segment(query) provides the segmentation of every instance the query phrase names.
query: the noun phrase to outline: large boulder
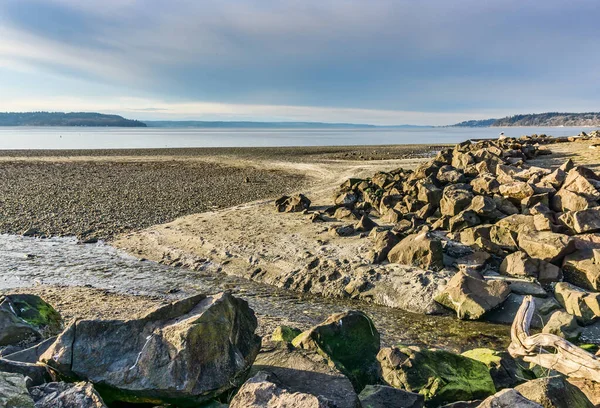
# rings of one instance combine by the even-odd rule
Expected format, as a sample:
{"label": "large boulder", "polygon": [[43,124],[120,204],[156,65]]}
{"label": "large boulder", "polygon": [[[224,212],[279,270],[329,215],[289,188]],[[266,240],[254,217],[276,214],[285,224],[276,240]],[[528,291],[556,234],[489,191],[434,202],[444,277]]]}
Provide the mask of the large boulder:
{"label": "large boulder", "polygon": [[455,216],[469,206],[473,197],[470,186],[466,184],[452,184],[445,187],[440,202],[440,210],[442,215]]}
{"label": "large boulder", "polygon": [[382,349],[377,356],[381,366],[383,379],[391,386],[423,395],[428,406],[437,406],[456,401],[466,401],[484,398],[496,392],[493,381],[486,366],[481,362],[446,351],[435,349],[423,349],[416,347],[391,347]]}
{"label": "large boulder", "polygon": [[600,232],[600,207],[599,207],[578,211],[566,212],[558,218],[560,221],[567,226],[577,234]]}
{"label": "large boulder", "polygon": [[499,190],[500,194],[506,198],[520,201],[533,195],[535,190],[526,182],[520,181],[511,181],[513,182],[505,183],[500,185]]}
{"label": "large boulder", "polygon": [[375,229],[371,233],[375,240],[374,246],[373,247],[369,254],[369,257],[372,263],[380,263],[386,260],[389,252],[400,240],[397,235],[390,231],[389,230],[377,232]]}
{"label": "large boulder", "polygon": [[28,392],[26,385],[26,381],[25,377],[19,374],[8,373],[0,371],[0,407],[13,408],[34,408],[34,402]]}
{"label": "large boulder", "polygon": [[260,339],[255,333],[258,321],[246,302],[227,293],[212,296],[198,295],[155,309],[140,319],[107,321],[97,320],[80,320],[73,323],[61,334],[53,345],[39,359],[65,376],[102,384],[101,394],[108,403],[112,401],[193,404],[204,402],[240,384],[259,351]]}
{"label": "large boulder", "polygon": [[367,315],[359,311],[351,311],[332,315],[322,323],[299,335],[292,343],[295,347],[307,350],[314,350],[325,357],[338,369],[349,378],[356,389],[361,390],[365,385],[375,383],[378,377],[378,368],[376,356],[380,348],[380,336],[373,323]]}
{"label": "large boulder", "polygon": [[600,315],[600,293],[586,291],[578,287],[566,282],[560,282],[555,285],[555,296],[557,300],[569,314],[576,316],[578,321],[584,325],[590,324],[597,320]]}
{"label": "large boulder", "polygon": [[299,407],[306,408],[337,408],[334,403],[322,397],[299,392],[291,392],[280,385],[276,377],[271,374],[264,372],[259,372],[253,377],[246,381],[231,401],[229,408],[276,408]]}
{"label": "large boulder", "polygon": [[82,408],[107,408],[101,397],[94,388],[92,384],[84,382],[77,383],[53,382],[30,388],[30,393],[34,400],[36,408],[69,408],[73,407]]}
{"label": "large boulder", "polygon": [[574,251],[575,247],[569,236],[562,234],[549,231],[531,231],[520,233],[518,237],[518,244],[521,249],[531,257],[541,259],[545,261],[554,263],[562,261],[563,257]]}
{"label": "large boulder", "polygon": [[504,389],[484,400],[477,408],[544,408],[538,403],[531,401],[524,397],[517,391],[513,389]]}
{"label": "large boulder", "polygon": [[438,270],[443,268],[443,250],[441,242],[433,237],[427,232],[409,235],[397,244],[389,251],[388,256],[389,262],[407,265],[417,266],[424,269]]}
{"label": "large boulder", "polygon": [[550,203],[553,210],[557,212],[570,211],[575,211],[584,210],[589,208],[595,204],[595,202],[591,201],[584,196],[570,191],[565,189],[560,189],[552,198],[551,203]]}
{"label": "large boulder", "polygon": [[518,251],[506,256],[502,262],[499,269],[500,273],[513,276],[530,276],[535,278],[544,283],[559,281],[562,277],[561,269],[557,266],[543,260],[529,257],[524,251]]}
{"label": "large boulder", "polygon": [[575,341],[581,336],[582,329],[577,322],[577,320],[573,315],[562,310],[557,310],[552,313],[543,328],[542,332],[556,335],[564,338],[570,341]]}
{"label": "large boulder", "polygon": [[583,288],[596,291],[600,290],[600,249],[590,248],[579,250],[565,257],[563,263],[562,267],[565,281],[572,283]]}
{"label": "large boulder", "polygon": [[424,399],[422,395],[383,385],[367,385],[362,391],[359,396],[362,408],[424,408]]}
{"label": "large boulder", "polygon": [[544,407],[561,408],[593,408],[594,406],[581,390],[567,382],[565,378],[561,376],[552,376],[529,381],[516,387],[514,389],[529,400],[539,403]]}
{"label": "large boulder", "polygon": [[264,342],[262,350],[258,355],[253,366],[251,376],[261,371],[274,375],[277,380],[279,387],[295,393],[309,394],[335,403],[336,408],[356,408],[360,406],[358,398],[349,379],[329,363],[328,359],[320,355],[316,351],[296,349],[288,345]]}
{"label": "large boulder", "polygon": [[492,174],[488,173],[483,173],[478,177],[474,179],[470,182],[474,192],[478,194],[491,195],[499,192],[500,183],[497,180]]}
{"label": "large boulder", "polygon": [[479,318],[489,311],[500,305],[510,294],[510,287],[506,282],[499,280],[486,281],[478,272],[470,270],[457,272],[448,283],[444,290],[435,297],[435,301],[451,309],[455,310],[459,319],[474,320]]}
{"label": "large boulder", "polygon": [[463,356],[479,361],[486,365],[494,382],[496,389],[510,388],[525,381],[529,378],[533,378],[530,372],[522,368],[520,363],[516,361],[505,351],[497,351],[485,348],[475,348],[462,353]]}
{"label": "large boulder", "polygon": [[562,188],[585,197],[589,200],[600,200],[600,192],[586,176],[594,176],[590,170],[580,166],[578,166],[570,170],[567,174],[567,176],[563,184]]}
{"label": "large boulder", "polygon": [[283,196],[275,201],[275,206],[278,212],[301,212],[309,209],[311,202],[307,197],[302,194],[298,194],[291,196]]}
{"label": "large boulder", "polygon": [[40,296],[25,294],[15,294],[0,297],[0,346],[4,346],[19,343],[27,342],[31,340],[38,340],[59,332],[62,325],[62,320],[59,314],[54,308],[39,297]]}

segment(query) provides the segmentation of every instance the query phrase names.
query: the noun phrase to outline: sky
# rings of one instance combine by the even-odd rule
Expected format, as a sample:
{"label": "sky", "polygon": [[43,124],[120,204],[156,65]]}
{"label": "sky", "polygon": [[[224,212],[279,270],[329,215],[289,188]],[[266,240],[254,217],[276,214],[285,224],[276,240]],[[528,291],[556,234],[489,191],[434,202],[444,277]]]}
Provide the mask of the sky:
{"label": "sky", "polygon": [[597,22],[600,11],[597,0],[211,0],[0,0],[0,111],[99,111],[144,120],[228,120],[344,122],[348,123],[446,125],[469,119],[483,119],[521,113],[600,111],[600,26]]}

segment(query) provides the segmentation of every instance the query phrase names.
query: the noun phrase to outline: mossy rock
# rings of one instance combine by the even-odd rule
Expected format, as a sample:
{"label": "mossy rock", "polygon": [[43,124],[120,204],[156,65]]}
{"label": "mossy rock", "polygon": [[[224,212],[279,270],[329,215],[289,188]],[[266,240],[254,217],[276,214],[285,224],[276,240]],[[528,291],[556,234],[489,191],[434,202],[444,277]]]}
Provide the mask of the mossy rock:
{"label": "mossy rock", "polygon": [[378,366],[376,357],[380,347],[380,336],[371,319],[365,313],[358,311],[343,312],[331,316],[324,322],[304,332],[294,339],[292,343],[294,347],[315,351],[327,359],[331,365],[339,370],[350,379],[355,389],[359,392],[368,384],[372,384],[378,381]]}
{"label": "mossy rock", "polygon": [[424,396],[427,406],[437,406],[453,402],[483,399],[496,392],[495,386],[487,366],[479,361],[443,350],[433,349],[422,349],[415,347],[400,347],[382,349],[378,355],[382,370],[383,378],[389,385],[412,392],[416,392]]}
{"label": "mossy rock", "polygon": [[53,307],[38,296],[29,294],[17,294],[6,296],[12,304],[17,316],[22,319],[48,336],[57,334],[61,331],[63,322],[61,316]]}
{"label": "mossy rock", "polygon": [[296,337],[302,333],[299,329],[291,327],[285,325],[281,325],[276,328],[273,332],[271,338],[272,341],[277,342],[291,343]]}
{"label": "mossy rock", "polygon": [[485,348],[477,348],[462,353],[463,356],[476,360],[485,364],[488,368],[497,390],[507,388],[511,388],[527,380],[536,378],[534,373],[528,369],[528,365],[511,357],[506,351],[497,351]]}

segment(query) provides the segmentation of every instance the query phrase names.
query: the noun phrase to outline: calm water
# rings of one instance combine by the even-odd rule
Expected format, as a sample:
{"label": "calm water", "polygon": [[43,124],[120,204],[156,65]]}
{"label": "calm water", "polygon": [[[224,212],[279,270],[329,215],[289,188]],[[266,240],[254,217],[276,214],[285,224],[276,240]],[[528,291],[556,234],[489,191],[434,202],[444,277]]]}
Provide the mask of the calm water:
{"label": "calm water", "polygon": [[472,138],[495,138],[502,130],[508,136],[515,137],[532,133],[560,136],[576,135],[583,130],[588,131],[592,129],[559,127],[533,128],[461,128],[357,129],[210,129],[193,128],[177,129],[153,128],[92,128],[70,127],[0,127],[0,149],[84,149],[194,147],[237,147],[356,145],[456,143]]}

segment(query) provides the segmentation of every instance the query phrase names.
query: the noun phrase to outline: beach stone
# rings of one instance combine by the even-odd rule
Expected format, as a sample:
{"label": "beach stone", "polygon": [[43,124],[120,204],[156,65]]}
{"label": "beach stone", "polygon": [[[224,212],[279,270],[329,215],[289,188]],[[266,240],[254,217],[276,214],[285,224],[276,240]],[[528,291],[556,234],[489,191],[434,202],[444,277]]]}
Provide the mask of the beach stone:
{"label": "beach stone", "polygon": [[378,226],[378,224],[373,221],[369,216],[365,214],[360,219],[354,227],[355,231],[365,232],[369,232],[370,231]]}
{"label": "beach stone", "polygon": [[509,200],[497,194],[492,197],[496,205],[497,209],[498,209],[503,213],[508,215],[512,215],[517,214],[520,212],[516,205],[514,204]]}
{"label": "beach stone", "polygon": [[492,174],[488,173],[482,173],[477,178],[473,179],[470,183],[475,193],[485,195],[491,195],[495,193],[499,193],[500,184],[497,180]]}
{"label": "beach stone", "polygon": [[552,209],[557,212],[570,211],[578,211],[587,209],[592,207],[594,202],[592,202],[584,196],[570,191],[565,189],[560,189],[552,198],[550,202]]}
{"label": "beach stone", "polygon": [[424,408],[424,398],[422,395],[383,385],[368,385],[360,392],[359,397],[362,408]]}
{"label": "beach stone", "polygon": [[592,408],[594,406],[588,399],[583,392],[576,387],[572,385],[562,376],[552,376],[529,381],[516,387],[515,390],[528,399],[540,404],[544,407],[567,408]]}
{"label": "beach stone", "polygon": [[359,311],[350,311],[332,315],[322,323],[304,332],[294,339],[292,343],[295,347],[307,350],[313,350],[326,357],[330,363],[348,377],[358,391],[366,385],[376,383],[378,376],[378,366],[376,357],[380,347],[380,336],[373,323],[367,315]]}
{"label": "beach stone", "polygon": [[[487,313],[484,319],[489,322],[510,325],[512,324],[519,308],[522,304],[523,300],[525,296],[520,294],[511,293],[503,303],[495,309]],[[531,328],[541,329],[548,320],[553,312],[561,309],[560,304],[552,297],[533,297],[536,312],[533,317],[531,323]]]}
{"label": "beach stone", "polygon": [[562,187],[564,189],[583,196],[592,201],[596,201],[600,199],[600,193],[596,187],[585,176],[592,176],[594,172],[581,166],[577,166],[569,171]]}
{"label": "beach stone", "polygon": [[531,196],[534,194],[534,190],[527,182],[519,181],[512,181],[512,182],[501,184],[499,188],[499,193],[504,197],[516,200],[522,200]]}
{"label": "beach stone", "polygon": [[478,215],[484,217],[489,217],[494,216],[497,210],[495,201],[491,197],[480,195],[476,195],[472,200],[469,207],[466,209],[473,211]]}
{"label": "beach stone", "polygon": [[594,293],[588,292],[578,287],[566,282],[560,282],[555,285],[555,296],[557,300],[565,309],[568,313],[577,317],[577,319],[581,324],[586,325],[590,324],[597,320],[600,315],[600,293]]}
{"label": "beach stone", "polygon": [[30,391],[32,397],[35,402],[35,408],[69,408],[73,407],[82,408],[107,408],[103,400],[91,383],[82,382],[76,383],[53,382],[34,387]]}
{"label": "beach stone", "polygon": [[19,374],[8,373],[0,371],[0,407],[13,408],[34,408],[34,402],[27,390],[25,377]]}
{"label": "beach stone", "polygon": [[358,200],[358,195],[353,191],[347,191],[340,194],[336,197],[334,201],[335,205],[339,205],[348,207],[352,207]]}
{"label": "beach stone", "polygon": [[301,332],[299,329],[284,325],[280,325],[273,332],[271,336],[271,340],[277,342],[291,343]]}
{"label": "beach stone", "polygon": [[502,274],[514,276],[531,276],[537,278],[538,274],[538,262],[529,257],[524,251],[517,251],[505,257],[500,266],[499,270]]}
{"label": "beach stone", "polygon": [[373,248],[369,253],[369,257],[372,263],[380,263],[386,260],[389,252],[400,240],[397,235],[390,231],[386,230],[387,231],[377,232],[375,236],[375,242]]}
{"label": "beach stone", "polygon": [[489,240],[490,236],[491,225],[487,224],[479,225],[472,227],[464,229],[460,232],[460,242],[464,244],[469,246],[474,244],[478,238],[483,238]]}
{"label": "beach stone", "polygon": [[548,333],[560,336],[570,341],[576,341],[581,334],[581,328],[578,324],[576,318],[571,314],[561,310],[557,310],[551,314],[549,320],[544,326],[542,330],[543,333]]}
{"label": "beach stone", "polygon": [[559,217],[559,220],[573,230],[576,234],[600,232],[600,207],[599,207],[578,211],[572,211],[566,212]]}
{"label": "beach stone", "polygon": [[41,357],[41,361],[66,376],[101,384],[112,392],[102,392],[107,404],[112,400],[141,403],[152,402],[199,404],[223,393],[239,384],[256,357],[260,347],[260,339],[255,333],[258,321],[246,302],[226,292],[211,296],[197,295],[157,308],[139,319],[102,321],[98,320],[79,320],[71,324]]}
{"label": "beach stone", "polygon": [[48,336],[59,332],[62,325],[62,319],[59,313],[50,305],[38,296],[27,294],[14,294],[0,297],[0,346],[4,346],[32,340],[38,340]]}
{"label": "beach stone", "polygon": [[354,226],[352,225],[335,225],[328,228],[329,235],[336,237],[345,237],[353,235],[355,232]]}
{"label": "beach stone", "polygon": [[541,259],[545,261],[554,263],[559,262],[567,255],[574,251],[574,245],[569,236],[549,231],[532,231],[520,233],[518,237],[518,244],[521,249],[531,257]]}
{"label": "beach stone", "polygon": [[531,401],[524,397],[517,391],[513,389],[504,389],[486,399],[477,407],[480,408],[544,408],[538,403]]}
{"label": "beach stone", "polygon": [[275,201],[275,205],[278,212],[301,212],[309,209],[311,202],[307,197],[302,194],[297,194],[290,197],[285,195],[281,197]]}
{"label": "beach stone", "polygon": [[562,267],[565,281],[586,289],[600,291],[600,249],[581,249],[565,257],[563,263]]}
{"label": "beach stone", "polygon": [[487,367],[481,362],[460,355],[437,349],[423,349],[416,347],[389,347],[381,350],[377,357],[381,365],[382,376],[386,383],[394,387],[418,393],[424,396],[427,406],[438,406],[446,403],[479,399],[485,398],[496,392],[494,384]]}
{"label": "beach stone", "polygon": [[468,320],[474,320],[479,318],[502,303],[507,298],[510,293],[510,288],[508,284],[500,280],[486,281],[478,272],[472,271],[458,271],[448,283],[445,289],[435,297],[435,301],[450,309],[455,310],[459,319]]}
{"label": "beach stone", "polygon": [[442,196],[442,189],[438,188],[436,185],[431,182],[422,182],[417,184],[417,198],[419,201],[433,204],[436,208],[438,206]]}
{"label": "beach stone", "polygon": [[496,389],[510,388],[527,380],[527,379],[534,378],[532,373],[524,369],[512,358],[508,352],[504,351],[500,351],[484,348],[475,348],[462,353],[463,356],[476,360],[486,365],[494,382]]}
{"label": "beach stone", "polygon": [[359,217],[352,210],[345,207],[339,207],[335,212],[333,216],[333,218],[338,219],[336,220],[359,221]]}
{"label": "beach stone", "polygon": [[250,375],[253,376],[260,372],[266,372],[276,377],[278,386],[290,392],[295,392],[312,395],[334,403],[336,408],[360,408],[360,403],[358,397],[349,379],[329,363],[328,359],[320,355],[315,351],[296,349],[288,344],[263,341],[263,346],[255,361]]}
{"label": "beach stone", "polygon": [[464,210],[455,216],[451,217],[449,221],[449,232],[459,232],[467,228],[472,227],[481,223],[481,220],[475,212],[470,210]]}
{"label": "beach stone", "polygon": [[445,187],[440,202],[440,210],[442,215],[453,216],[458,214],[469,206],[474,195],[470,191],[471,187],[466,184],[452,184]]}
{"label": "beach stone", "polygon": [[442,245],[440,241],[431,237],[429,233],[424,232],[419,234],[413,234],[408,236],[402,240],[391,249],[388,254],[388,259],[390,263],[394,263],[417,266],[424,269],[438,270],[444,268],[443,259],[443,252]]}
{"label": "beach stone", "polygon": [[450,165],[445,165],[440,167],[438,172],[436,176],[437,180],[445,184],[450,183],[464,183],[466,180],[464,175],[462,172]]}
{"label": "beach stone", "polygon": [[319,396],[298,392],[290,392],[279,385],[277,379],[271,374],[264,372],[260,372],[245,382],[231,401],[229,407],[232,408],[282,408],[291,407],[314,408],[334,408],[337,406],[333,402]]}
{"label": "beach stone", "polygon": [[556,189],[560,188],[564,182],[566,178],[566,172],[559,168],[549,174],[541,178],[540,182],[545,184],[549,184]]}

